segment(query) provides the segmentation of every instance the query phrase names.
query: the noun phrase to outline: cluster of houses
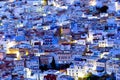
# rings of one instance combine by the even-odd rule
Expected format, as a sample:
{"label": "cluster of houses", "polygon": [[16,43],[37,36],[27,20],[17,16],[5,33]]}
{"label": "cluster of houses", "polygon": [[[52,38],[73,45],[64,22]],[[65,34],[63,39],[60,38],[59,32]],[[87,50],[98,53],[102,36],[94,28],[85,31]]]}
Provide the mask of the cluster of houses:
{"label": "cluster of houses", "polygon": [[[100,77],[106,74],[110,75],[113,74],[116,78],[116,80],[120,80],[120,34],[120,0],[9,0],[7,1],[0,1],[0,59],[0,80],[78,80],[79,77],[84,77],[86,74],[91,73],[95,75]],[[55,70],[51,69],[43,72],[40,69],[40,65],[49,65],[52,61],[54,57],[56,64],[71,64],[70,67],[64,70]]]}

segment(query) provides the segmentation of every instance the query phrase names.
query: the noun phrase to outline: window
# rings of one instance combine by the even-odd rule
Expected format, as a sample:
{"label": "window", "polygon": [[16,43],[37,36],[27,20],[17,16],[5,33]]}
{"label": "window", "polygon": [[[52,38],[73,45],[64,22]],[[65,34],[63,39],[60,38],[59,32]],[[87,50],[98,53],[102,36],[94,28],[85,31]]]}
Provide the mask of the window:
{"label": "window", "polygon": [[76,73],[76,76],[78,76],[78,73]]}

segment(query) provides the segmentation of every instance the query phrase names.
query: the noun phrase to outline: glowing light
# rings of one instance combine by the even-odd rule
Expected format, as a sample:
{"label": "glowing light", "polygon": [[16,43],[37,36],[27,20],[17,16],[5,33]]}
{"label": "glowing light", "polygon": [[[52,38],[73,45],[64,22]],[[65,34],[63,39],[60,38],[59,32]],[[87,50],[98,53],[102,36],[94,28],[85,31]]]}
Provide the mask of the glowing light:
{"label": "glowing light", "polygon": [[74,4],[74,1],[76,0],[66,0],[67,4]]}
{"label": "glowing light", "polygon": [[87,41],[93,43],[93,37],[92,32],[89,32],[89,37],[88,35]]}
{"label": "glowing light", "polygon": [[35,10],[38,12],[42,12],[43,11],[43,7],[39,7]]}
{"label": "glowing light", "polygon": [[38,2],[34,2],[33,5],[38,5]]}
{"label": "glowing light", "polygon": [[83,12],[82,17],[86,17],[84,13]]}
{"label": "glowing light", "polygon": [[63,30],[64,29],[60,28],[60,32],[62,35],[63,31]]}
{"label": "glowing light", "polygon": [[85,74],[81,72],[80,72],[78,76],[82,78],[86,77],[85,76]]}
{"label": "glowing light", "polygon": [[116,11],[120,10],[120,3],[116,2],[115,1],[115,5]]}
{"label": "glowing light", "polygon": [[61,23],[58,25],[63,26],[63,24]]}
{"label": "glowing light", "polygon": [[14,2],[14,0],[9,0],[9,2]]}
{"label": "glowing light", "polygon": [[48,16],[45,14],[43,14],[43,16]]}
{"label": "glowing light", "polygon": [[20,27],[23,27],[23,24],[19,24]]}
{"label": "glowing light", "polygon": [[3,34],[2,38],[4,39],[5,37]]}
{"label": "glowing light", "polygon": [[13,42],[8,42],[7,45],[7,53],[10,54],[16,54],[17,60],[21,59],[20,58],[20,54],[18,49],[16,49],[10,48],[16,45],[16,42],[12,41]]}
{"label": "glowing light", "polygon": [[18,51],[16,54],[17,60],[20,60],[21,55],[20,54]]}
{"label": "glowing light", "polygon": [[61,39],[64,39],[64,36],[62,36]]}
{"label": "glowing light", "polygon": [[110,54],[106,52],[105,52],[99,56],[102,58],[107,54]]}
{"label": "glowing light", "polygon": [[8,42],[7,47],[8,48],[12,47],[16,45],[16,42],[12,41],[13,42]]}
{"label": "glowing light", "polygon": [[90,6],[95,6],[96,4],[96,0],[92,0],[91,2],[90,0]]}
{"label": "glowing light", "polygon": [[68,7],[66,6],[61,6],[62,9],[68,9]]}
{"label": "glowing light", "polygon": [[29,53],[27,49],[26,51],[26,55],[30,54]]}
{"label": "glowing light", "polygon": [[36,26],[33,26],[33,29],[36,29]]}
{"label": "glowing light", "polygon": [[50,26],[44,26],[43,29],[46,30],[50,29]]}
{"label": "glowing light", "polygon": [[60,5],[55,2],[53,2],[53,6],[58,7],[60,7]]}
{"label": "glowing light", "polygon": [[26,68],[27,78],[29,78],[31,74],[31,70],[28,68]]}
{"label": "glowing light", "polygon": [[51,14],[50,10],[48,13],[49,14]]}
{"label": "glowing light", "polygon": [[41,3],[43,5],[47,5],[47,0],[42,0]]}
{"label": "glowing light", "polygon": [[94,70],[96,70],[96,66],[94,64],[93,69]]}
{"label": "glowing light", "polygon": [[73,43],[77,43],[77,40],[74,40]]}

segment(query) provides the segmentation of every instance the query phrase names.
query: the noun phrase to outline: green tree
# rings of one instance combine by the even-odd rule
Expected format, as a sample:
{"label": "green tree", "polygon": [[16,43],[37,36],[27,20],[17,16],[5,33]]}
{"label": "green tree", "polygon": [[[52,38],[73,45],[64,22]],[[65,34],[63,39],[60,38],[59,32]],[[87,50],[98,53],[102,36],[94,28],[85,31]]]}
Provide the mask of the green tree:
{"label": "green tree", "polygon": [[52,68],[52,69],[56,69],[56,65],[54,57],[53,56],[52,61],[50,64]]}

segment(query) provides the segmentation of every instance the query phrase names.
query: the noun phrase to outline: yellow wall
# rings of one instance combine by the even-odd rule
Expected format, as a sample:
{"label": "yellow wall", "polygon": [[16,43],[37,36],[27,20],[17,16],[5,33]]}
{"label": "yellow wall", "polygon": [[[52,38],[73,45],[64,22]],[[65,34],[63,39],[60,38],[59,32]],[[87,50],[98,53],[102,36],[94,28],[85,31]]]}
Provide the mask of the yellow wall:
{"label": "yellow wall", "polygon": [[19,52],[19,49],[8,49],[7,52],[7,54],[15,54]]}
{"label": "yellow wall", "polygon": [[41,3],[42,1],[42,5],[47,5],[47,0],[42,0]]}
{"label": "yellow wall", "polygon": [[[21,55],[19,49],[8,49],[7,52],[7,54],[16,54],[18,60],[20,60]],[[28,50],[25,50],[26,55],[30,54],[29,53]]]}

